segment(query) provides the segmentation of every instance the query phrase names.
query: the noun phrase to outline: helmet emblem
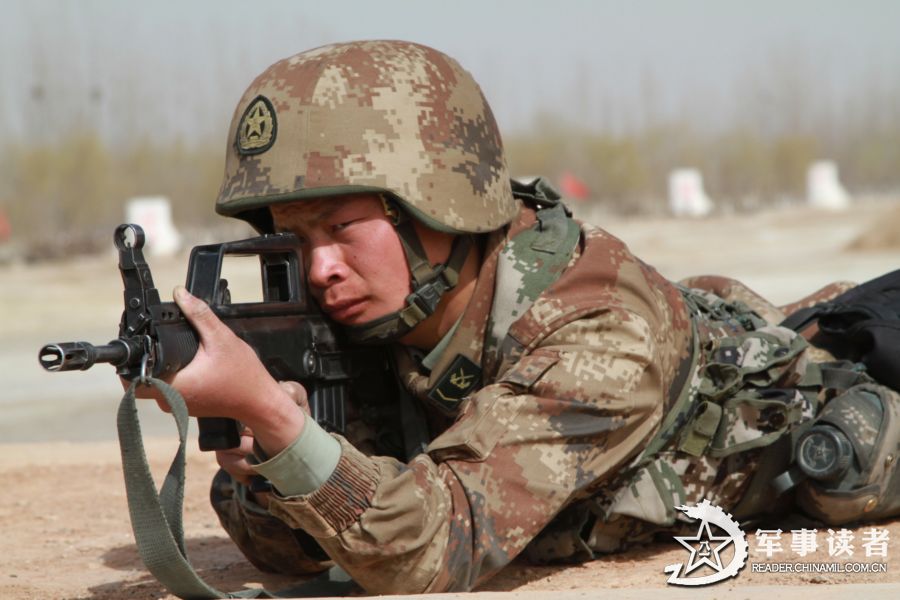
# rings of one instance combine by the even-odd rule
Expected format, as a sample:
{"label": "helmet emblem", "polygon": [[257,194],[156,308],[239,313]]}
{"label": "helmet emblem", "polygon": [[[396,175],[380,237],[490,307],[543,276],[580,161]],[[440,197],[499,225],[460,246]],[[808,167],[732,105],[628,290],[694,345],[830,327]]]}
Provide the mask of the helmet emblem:
{"label": "helmet emblem", "polygon": [[268,98],[260,95],[255,98],[244,112],[237,129],[237,151],[243,155],[251,155],[261,153],[269,149],[274,143],[277,131],[277,123],[274,109]]}

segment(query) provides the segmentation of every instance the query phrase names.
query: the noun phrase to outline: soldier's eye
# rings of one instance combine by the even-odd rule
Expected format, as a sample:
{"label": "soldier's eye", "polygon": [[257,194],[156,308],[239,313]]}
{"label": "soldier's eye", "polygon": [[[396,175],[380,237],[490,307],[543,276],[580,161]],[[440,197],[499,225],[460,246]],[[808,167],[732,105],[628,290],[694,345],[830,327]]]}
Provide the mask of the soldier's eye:
{"label": "soldier's eye", "polygon": [[332,231],[339,232],[345,229],[349,226],[358,222],[363,219],[351,219],[353,220],[344,221],[339,223],[332,226]]}

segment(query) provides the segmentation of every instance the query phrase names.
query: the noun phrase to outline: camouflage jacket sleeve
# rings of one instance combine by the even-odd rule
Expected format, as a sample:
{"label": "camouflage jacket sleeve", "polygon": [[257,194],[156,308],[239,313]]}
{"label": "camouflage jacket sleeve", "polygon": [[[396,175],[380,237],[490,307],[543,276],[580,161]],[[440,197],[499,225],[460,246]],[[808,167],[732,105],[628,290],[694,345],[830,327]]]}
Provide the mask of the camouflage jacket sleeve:
{"label": "camouflage jacket sleeve", "polygon": [[659,368],[658,343],[648,320],[626,310],[596,310],[557,327],[535,349],[519,359],[496,380],[473,395],[457,422],[432,442],[427,451],[407,464],[383,457],[369,458],[341,439],[342,455],[332,478],[310,495],[274,499],[269,511],[290,525],[310,532],[325,550],[370,593],[430,592],[468,590],[507,564],[570,502],[591,494],[635,454],[656,429],[663,412],[665,384]]}

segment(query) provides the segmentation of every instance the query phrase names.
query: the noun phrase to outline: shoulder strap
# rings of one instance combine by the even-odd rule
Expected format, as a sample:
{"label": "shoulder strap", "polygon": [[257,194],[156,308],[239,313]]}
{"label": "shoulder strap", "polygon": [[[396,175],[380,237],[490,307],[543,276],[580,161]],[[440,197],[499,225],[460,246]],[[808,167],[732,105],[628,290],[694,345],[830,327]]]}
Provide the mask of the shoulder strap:
{"label": "shoulder strap", "polygon": [[498,261],[494,298],[486,340],[486,350],[491,351],[504,347],[503,342],[512,324],[524,315],[541,293],[558,279],[568,264],[580,239],[580,227],[560,198],[559,194],[544,179],[538,179],[526,185],[513,181],[514,195],[536,210],[537,223],[532,227],[522,231],[509,240],[501,252]]}
{"label": "shoulder strap", "polygon": [[[512,179],[511,184],[513,196],[533,208],[537,209],[554,206],[558,204],[564,205],[561,199],[560,193],[544,178],[538,177],[526,182],[520,180]],[[571,214],[566,207],[566,214]]]}

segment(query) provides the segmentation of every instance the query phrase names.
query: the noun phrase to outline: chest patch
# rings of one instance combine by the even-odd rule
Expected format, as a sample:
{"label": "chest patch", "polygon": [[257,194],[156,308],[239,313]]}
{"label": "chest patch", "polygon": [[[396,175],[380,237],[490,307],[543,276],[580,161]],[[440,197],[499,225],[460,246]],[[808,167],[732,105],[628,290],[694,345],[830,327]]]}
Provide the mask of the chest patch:
{"label": "chest patch", "polygon": [[428,398],[447,412],[455,412],[459,402],[480,385],[482,373],[481,368],[468,358],[458,354],[451,364],[428,393]]}

